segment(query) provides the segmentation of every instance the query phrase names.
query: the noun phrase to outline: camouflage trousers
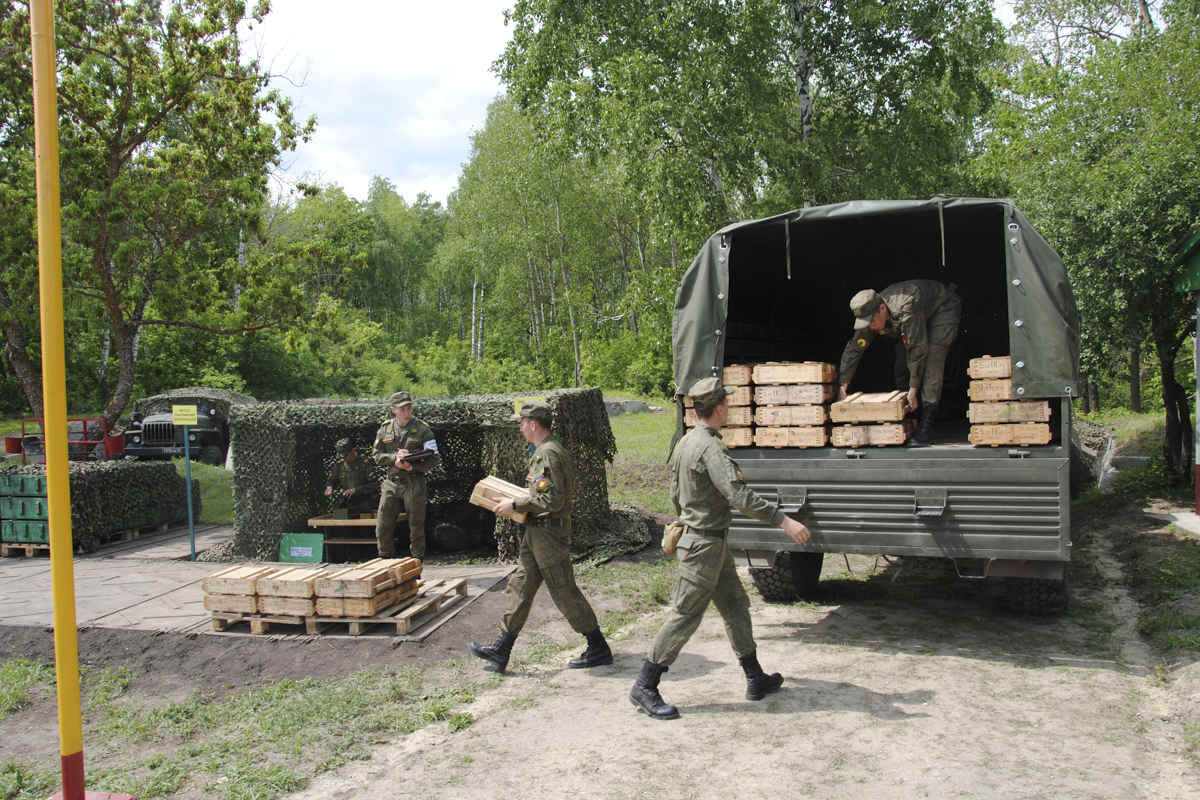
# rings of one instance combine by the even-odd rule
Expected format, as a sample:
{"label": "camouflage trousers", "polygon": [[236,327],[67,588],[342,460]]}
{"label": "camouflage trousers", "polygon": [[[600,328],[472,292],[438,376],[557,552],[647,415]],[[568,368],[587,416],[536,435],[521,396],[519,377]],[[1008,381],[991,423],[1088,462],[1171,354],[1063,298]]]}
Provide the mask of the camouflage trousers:
{"label": "camouflage trousers", "polygon": [[680,539],[677,548],[679,562],[677,582],[671,608],[666,621],[656,635],[649,657],[651,661],[666,666],[674,662],[684,646],[698,628],[710,601],[714,604],[724,620],[727,635],[735,653],[740,658],[756,652],[749,609],[750,601],[735,568],[723,531],[716,535],[711,532],[694,531],[689,528]]}
{"label": "camouflage trousers", "polygon": [[413,558],[424,559],[426,549],[425,532],[425,516],[427,500],[426,482],[423,475],[415,475],[406,479],[393,480],[389,479],[382,484],[376,524],[376,536],[380,558],[391,558],[395,556],[394,529],[402,508],[407,512],[407,520],[410,533],[410,550]]}
{"label": "camouflage trousers", "polygon": [[503,629],[513,635],[518,634],[525,625],[536,593],[544,581],[554,603],[574,630],[579,633],[586,633],[599,629],[597,618],[590,604],[577,586],[570,557],[571,529],[569,525],[552,527],[533,527],[527,525],[519,548],[518,567],[507,583],[507,609],[502,621]]}
{"label": "camouflage trousers", "polygon": [[[929,347],[925,362],[920,395],[921,404],[938,405],[942,391],[946,361],[951,346],[958,335],[962,312],[962,302],[956,295],[952,295],[950,300],[941,306],[928,321],[927,328]],[[907,359],[907,350],[902,342],[897,342],[896,349],[895,376],[897,390],[908,391],[911,385]]]}

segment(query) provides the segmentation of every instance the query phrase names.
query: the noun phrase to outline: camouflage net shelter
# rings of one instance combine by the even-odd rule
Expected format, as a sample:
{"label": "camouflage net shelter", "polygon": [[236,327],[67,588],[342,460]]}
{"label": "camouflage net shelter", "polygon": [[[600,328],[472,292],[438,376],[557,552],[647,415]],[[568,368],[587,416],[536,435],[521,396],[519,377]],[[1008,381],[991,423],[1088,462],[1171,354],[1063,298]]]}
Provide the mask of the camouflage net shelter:
{"label": "camouflage net shelter", "polygon": [[139,400],[138,409],[146,415],[171,411],[173,405],[196,405],[200,411],[215,409],[222,418],[228,418],[232,406],[257,403],[256,399],[251,396],[222,389],[202,387],[188,387],[168,391]]}
{"label": "camouflage net shelter", "polygon": [[[438,546],[436,530],[450,521],[457,525],[486,525],[494,535],[501,559],[514,560],[520,535],[520,526],[467,503],[473,486],[487,474],[524,486],[529,450],[511,417],[517,398],[544,397],[553,408],[553,431],[574,456],[576,479],[573,513],[573,549],[576,559],[601,560],[643,548],[651,538],[645,522],[633,511],[610,508],[605,464],[613,459],[617,449],[600,389],[588,388],[414,400],[414,416],[434,429],[442,464],[427,474],[428,496],[426,531],[433,545]],[[275,559],[283,532],[311,532],[306,520],[329,511],[334,500],[323,496],[326,475],[333,460],[335,442],[349,437],[360,456],[368,460],[376,431],[391,415],[385,399],[330,400],[319,399],[233,405],[230,420],[234,465],[235,551],[244,556]],[[402,523],[396,531],[401,543],[406,535]]]}
{"label": "camouflage net shelter", "polygon": [[[109,534],[142,526],[187,518],[187,482],[171,462],[90,461],[68,463],[73,544],[75,551],[88,552],[96,549]],[[0,475],[46,475],[46,465],[28,465],[1,469]],[[192,496],[194,517],[198,518],[201,512],[199,481],[193,477]]]}

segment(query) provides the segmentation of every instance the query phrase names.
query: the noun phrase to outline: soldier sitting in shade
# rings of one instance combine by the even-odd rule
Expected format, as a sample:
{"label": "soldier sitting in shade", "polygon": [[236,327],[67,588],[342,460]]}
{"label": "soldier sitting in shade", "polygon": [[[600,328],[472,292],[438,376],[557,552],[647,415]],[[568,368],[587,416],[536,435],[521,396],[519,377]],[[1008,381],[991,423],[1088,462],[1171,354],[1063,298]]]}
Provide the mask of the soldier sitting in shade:
{"label": "soldier sitting in shade", "polygon": [[335,449],[339,457],[333,466],[328,476],[324,495],[331,498],[336,488],[340,488],[342,497],[345,501],[344,507],[353,515],[373,511],[376,505],[379,486],[376,480],[370,477],[371,466],[358,457],[350,439],[344,438],[336,442]]}

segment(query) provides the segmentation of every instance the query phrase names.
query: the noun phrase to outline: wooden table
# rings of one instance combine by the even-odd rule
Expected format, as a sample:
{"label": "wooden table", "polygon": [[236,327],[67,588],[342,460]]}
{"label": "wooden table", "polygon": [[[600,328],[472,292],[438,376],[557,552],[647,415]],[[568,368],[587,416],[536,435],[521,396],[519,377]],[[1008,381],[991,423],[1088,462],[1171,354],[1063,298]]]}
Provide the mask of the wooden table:
{"label": "wooden table", "polygon": [[[330,528],[357,528],[368,527],[375,530],[377,519],[335,519],[331,513],[311,518],[307,521],[310,528],[323,528],[324,546],[357,544],[362,545],[374,545],[378,543],[373,535],[370,539],[341,537],[330,538]],[[401,512],[397,518],[397,522],[407,520],[407,513]],[[345,533],[353,533],[348,529]]]}

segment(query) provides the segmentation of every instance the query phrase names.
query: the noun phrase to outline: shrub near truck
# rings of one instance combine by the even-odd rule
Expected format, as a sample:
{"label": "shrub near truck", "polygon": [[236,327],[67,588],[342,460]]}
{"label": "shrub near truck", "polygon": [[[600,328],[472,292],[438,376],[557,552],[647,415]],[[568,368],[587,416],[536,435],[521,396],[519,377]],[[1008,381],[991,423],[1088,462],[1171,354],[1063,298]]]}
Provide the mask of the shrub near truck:
{"label": "shrub near truck", "polygon": [[[904,447],[738,448],[731,451],[751,486],[809,527],[813,539],[798,547],[779,531],[736,514],[728,544],[765,596],[780,598],[811,593],[817,586],[825,553],[951,558],[962,575],[1005,578],[1012,607],[1030,613],[1060,613],[1069,602],[1071,398],[1078,392],[1079,317],[1069,279],[1059,256],[1009,200],[938,198],[926,201],[866,201],[814,207],[726,226],[709,238],[683,277],[676,298],[672,337],[679,437],[684,429],[684,391],[700,379],[721,374],[725,365],[791,361],[839,362],[854,325],[849,299],[864,287],[879,290],[901,280],[930,279],[955,285],[965,307],[960,332],[948,358],[935,444],[922,450]],[[1014,397],[1050,400],[1052,441],[1042,446],[975,447],[968,441],[967,361],[984,356],[1012,356]],[[893,349],[878,341],[865,353],[855,376],[855,390],[881,392],[893,390]]]}

